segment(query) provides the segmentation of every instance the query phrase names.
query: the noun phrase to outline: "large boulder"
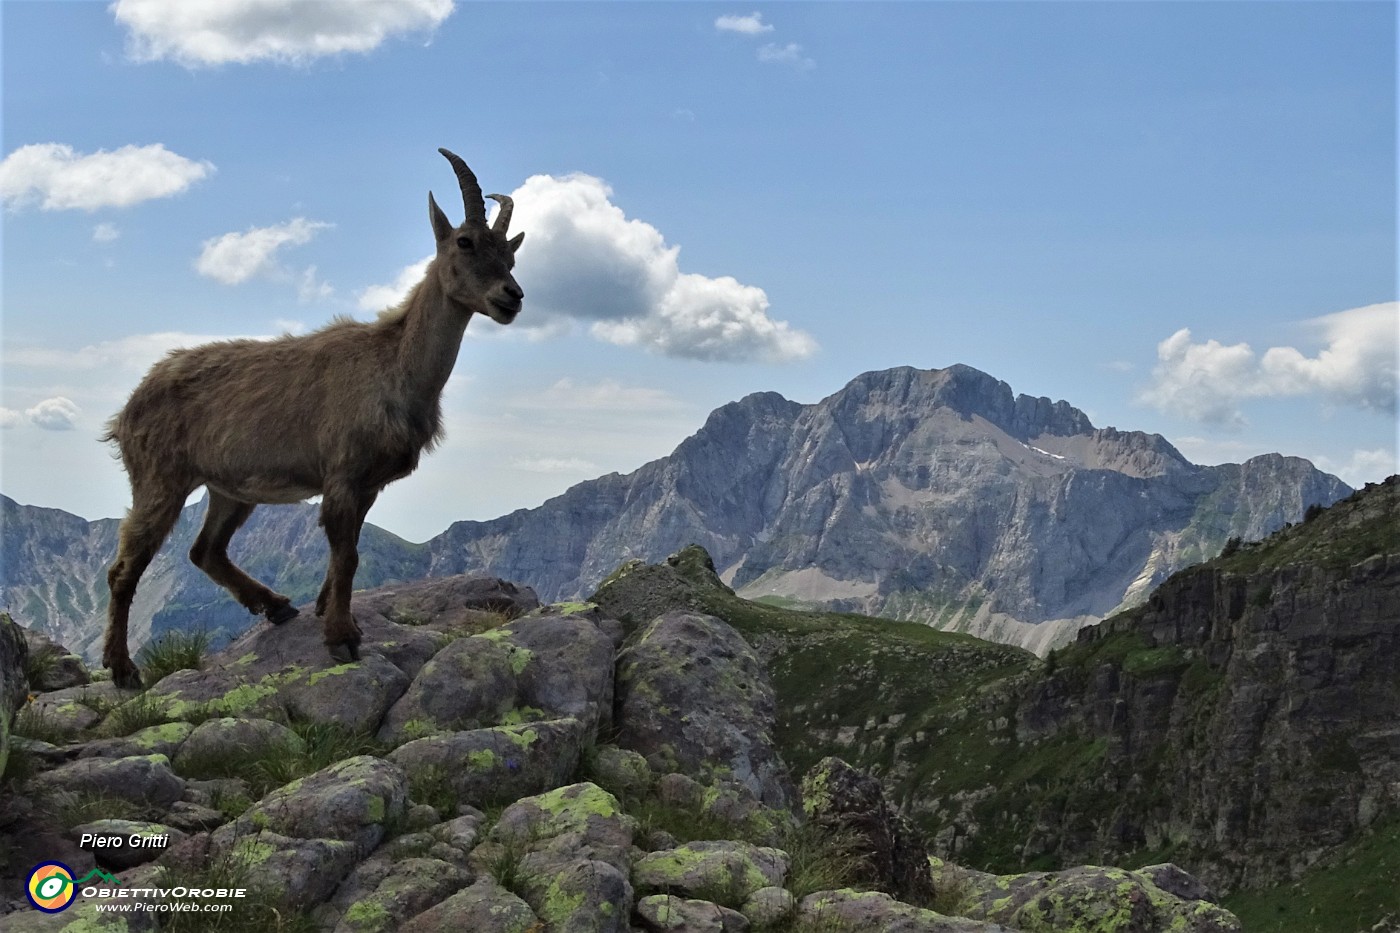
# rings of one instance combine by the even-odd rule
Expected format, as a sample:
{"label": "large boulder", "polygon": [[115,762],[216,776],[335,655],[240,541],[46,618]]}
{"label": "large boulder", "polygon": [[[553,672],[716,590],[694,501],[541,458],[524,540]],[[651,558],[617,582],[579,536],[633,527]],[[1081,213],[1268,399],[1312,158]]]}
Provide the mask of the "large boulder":
{"label": "large boulder", "polygon": [[11,729],[15,716],[25,703],[29,689],[25,673],[27,646],[21,628],[13,622],[7,613],[0,613],[0,776],[4,775],[8,759]]}
{"label": "large boulder", "polygon": [[[1090,933],[1236,933],[1242,928],[1236,916],[1215,904],[1190,895],[1206,893],[1204,888],[1175,866],[1158,866],[1140,871],[1084,866],[1061,871],[994,876],[933,862],[937,882],[946,875],[949,899],[955,899],[957,914],[1022,930],[1049,930],[1070,929]],[[1170,893],[1153,881],[1160,879],[1178,893]]]}
{"label": "large boulder", "polygon": [[32,681],[29,686],[32,691],[38,692],[53,691],[91,683],[91,675],[81,657],[42,633],[20,626],[20,630],[27,645]]}
{"label": "large boulder", "polygon": [[850,845],[850,856],[859,862],[863,881],[900,900],[916,904],[932,902],[934,892],[925,840],[916,828],[889,805],[879,781],[836,757],[827,757],[813,767],[803,779],[801,789],[803,809],[811,823]]}
{"label": "large boulder", "polygon": [[671,611],[654,620],[632,645],[617,655],[618,745],[643,753],[655,773],[682,772],[706,783],[722,778],[745,784],[765,806],[790,807],[794,797],[788,773],[774,743],[775,697],[764,667],[748,644],[731,626],[716,617],[694,612]]}

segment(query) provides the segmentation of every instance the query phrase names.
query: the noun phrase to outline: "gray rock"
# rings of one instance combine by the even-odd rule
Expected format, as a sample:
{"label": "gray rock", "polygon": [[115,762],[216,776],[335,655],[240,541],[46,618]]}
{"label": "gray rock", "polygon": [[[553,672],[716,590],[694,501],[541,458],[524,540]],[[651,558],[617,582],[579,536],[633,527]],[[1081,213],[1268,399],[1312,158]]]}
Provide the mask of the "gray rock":
{"label": "gray rock", "polygon": [[212,763],[226,768],[231,763],[241,763],[277,754],[298,753],[304,751],[305,744],[301,737],[285,726],[265,719],[224,717],[209,720],[194,728],[181,745],[173,763],[177,771],[203,777]]}
{"label": "gray rock", "polygon": [[136,696],[136,692],[122,690],[110,682],[101,682],[39,694],[28,707],[27,714],[40,717],[49,725],[63,731],[75,732],[95,726],[103,717],[103,711],[111,709]]}
{"label": "gray rock", "polygon": [[698,613],[670,612],[652,622],[633,645],[619,654],[617,670],[618,714],[618,745],[643,753],[656,773],[680,771],[707,783],[713,777],[725,777],[746,785],[763,804],[775,807],[789,806],[793,798],[791,783],[773,739],[775,699],[765,669],[743,638],[722,620]]}
{"label": "gray rock", "polygon": [[482,806],[505,803],[561,785],[577,769],[584,737],[584,725],[574,718],[464,731],[411,741],[391,752],[388,759],[403,767],[413,781],[444,782],[461,803]]}
{"label": "gray rock", "polygon": [[214,832],[214,843],[220,845],[233,838],[250,836],[259,831],[268,831],[289,837],[349,842],[357,859],[367,854],[382,840],[386,822],[397,819],[404,811],[407,789],[406,775],[400,767],[382,759],[363,755],[344,760],[275,790],[260,800],[234,822]]}
{"label": "gray rock", "polygon": [[582,782],[518,801],[505,810],[485,841],[471,855],[478,872],[495,875],[501,884],[513,879],[521,895],[548,928],[581,933],[626,933],[633,900],[628,873],[634,826],[612,795],[591,783]]}
{"label": "gray rock", "polygon": [[747,933],[750,921],[741,913],[704,900],[688,899],[665,895],[650,895],[638,901],[636,911],[644,929],[653,933]]}
{"label": "gray rock", "polygon": [[[1004,924],[1015,929],[1047,929],[1094,928],[1112,922],[1115,929],[1129,929],[1146,933],[1235,933],[1241,929],[1238,919],[1229,912],[1205,901],[1178,897],[1158,887],[1147,873],[1111,868],[1084,866],[1053,873],[1035,872],[1017,875],[995,876],[979,885],[975,875],[967,876],[958,891],[957,913],[967,917]],[[1171,872],[1172,882],[1181,889],[1191,887],[1181,876]]]}
{"label": "gray rock", "polygon": [[354,842],[336,839],[288,837],[268,829],[245,828],[243,832],[229,833],[231,823],[211,835],[210,850],[212,858],[225,861],[236,869],[248,887],[267,896],[284,909],[296,911],[308,910],[328,899],[362,855]]}
{"label": "gray rock", "polygon": [[17,713],[26,703],[28,696],[28,686],[25,674],[27,648],[22,629],[13,622],[7,613],[0,613],[0,778],[4,775],[8,759],[12,724]]}
{"label": "gray rock", "polygon": [[916,828],[889,805],[879,782],[868,774],[857,770],[838,758],[828,757],[817,763],[803,779],[801,790],[804,811],[810,824],[836,837],[849,839],[852,847],[850,858],[860,864],[862,881],[901,900],[918,904],[930,903],[934,894],[928,859],[928,845]]}
{"label": "gray rock", "polygon": [[797,904],[794,894],[781,887],[766,887],[753,892],[740,908],[740,912],[759,928],[772,928],[784,922],[796,912]]}
{"label": "gray rock", "polygon": [[807,924],[811,929],[891,933],[1016,933],[1000,925],[966,918],[949,916],[898,901],[883,892],[860,892],[846,890],[817,892],[804,898],[799,902],[796,916],[799,924]]}
{"label": "gray rock", "polygon": [[30,690],[37,692],[52,691],[85,685],[91,682],[91,676],[82,658],[44,634],[22,626],[21,630],[28,649],[30,667],[38,672],[37,680],[30,684]]}
{"label": "gray rock", "polygon": [[281,693],[286,709],[296,720],[333,725],[357,734],[372,734],[377,730],[386,713],[408,688],[410,677],[381,655],[366,654],[361,661],[302,672],[288,680]]}
{"label": "gray rock", "polygon": [[453,864],[433,858],[409,858],[382,865],[373,860],[357,867],[342,884],[328,904],[328,915],[336,918],[334,933],[391,933],[400,929],[405,921],[435,905],[465,887],[472,879],[467,872]]}
{"label": "gray rock", "polygon": [[477,636],[455,640],[435,655],[422,668],[402,696],[388,712],[379,733],[380,741],[401,742],[439,733],[475,729],[499,724],[516,705],[515,673],[511,662],[522,663],[524,659],[515,657],[494,639]]}
{"label": "gray rock", "polygon": [[172,771],[168,759],[163,755],[145,755],[115,759],[95,758],[82,759],[40,774],[34,779],[42,785],[55,790],[123,799],[142,806],[164,808],[179,800],[184,792],[185,782]]}
{"label": "gray rock", "polygon": [[163,754],[174,761],[183,743],[196,728],[188,722],[171,722],[141,729],[128,736],[96,740],[85,744],[78,753],[79,758],[96,757],[114,758],[148,754]]}
{"label": "gray rock", "polygon": [[740,908],[756,892],[767,887],[783,887],[790,863],[787,854],[777,849],[756,846],[742,841],[697,841],[668,850],[649,853],[639,858],[633,866],[632,879],[637,891],[646,894],[671,894],[708,901],[735,909]]}
{"label": "gray rock", "polygon": [[503,888],[489,875],[480,878],[473,884],[433,907],[411,918],[400,927],[401,933],[507,933],[534,933],[540,929],[540,920],[525,901]]}

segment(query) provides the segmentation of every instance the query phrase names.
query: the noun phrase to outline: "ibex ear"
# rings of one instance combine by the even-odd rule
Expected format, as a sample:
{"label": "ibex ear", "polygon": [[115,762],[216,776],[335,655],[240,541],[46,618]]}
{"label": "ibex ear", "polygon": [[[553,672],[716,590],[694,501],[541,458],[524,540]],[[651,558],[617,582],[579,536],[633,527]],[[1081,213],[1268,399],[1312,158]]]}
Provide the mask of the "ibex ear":
{"label": "ibex ear", "polygon": [[525,235],[523,231],[509,240],[508,243],[513,253],[518,250],[522,243]]}
{"label": "ibex ear", "polygon": [[436,241],[440,243],[450,237],[455,228],[436,203],[430,191],[429,198],[430,217]]}

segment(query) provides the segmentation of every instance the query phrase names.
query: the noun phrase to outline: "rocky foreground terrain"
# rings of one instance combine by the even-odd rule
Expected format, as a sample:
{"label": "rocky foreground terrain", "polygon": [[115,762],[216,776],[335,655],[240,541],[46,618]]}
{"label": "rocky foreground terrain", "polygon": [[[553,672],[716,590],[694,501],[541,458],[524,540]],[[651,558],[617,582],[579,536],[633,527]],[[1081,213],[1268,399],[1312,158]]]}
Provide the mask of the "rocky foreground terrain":
{"label": "rocky foreground terrain", "polygon": [[[1232,931],[1241,927],[1201,883],[1170,863],[1128,871],[1100,866],[997,875],[928,857],[925,840],[885,796],[879,781],[833,757],[819,761],[794,783],[777,741],[777,698],[759,654],[732,626],[710,614],[673,608],[632,627],[590,604],[539,606],[530,590],[494,579],[458,577],[357,594],[353,608],[366,636],[362,661],[338,666],[328,659],[310,612],[280,627],[260,625],[211,658],[167,641],[141,657],[150,689],[139,694],[91,680],[78,659],[0,617],[6,719],[18,709],[0,793],[0,860],[6,931],[162,929],[515,933],[554,931],[872,931]],[[30,909],[20,891],[32,865],[61,860],[80,878],[98,866],[119,881],[96,886],[155,908],[171,886],[249,891],[227,914],[99,912],[103,897],[80,897],[67,911],[50,915]],[[167,848],[82,849],[82,833],[163,835]]]}

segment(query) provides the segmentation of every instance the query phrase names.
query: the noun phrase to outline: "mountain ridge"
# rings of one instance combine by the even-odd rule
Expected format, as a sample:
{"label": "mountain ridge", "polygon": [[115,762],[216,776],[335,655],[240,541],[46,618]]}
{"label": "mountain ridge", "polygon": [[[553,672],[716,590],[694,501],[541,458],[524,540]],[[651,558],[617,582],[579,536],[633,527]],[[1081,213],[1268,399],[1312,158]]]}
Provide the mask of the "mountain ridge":
{"label": "mountain ridge", "polygon": [[[570,599],[590,591],[619,563],[632,558],[655,560],[695,542],[712,554],[725,580],[745,595],[906,619],[1046,651],[1081,627],[1141,599],[1169,573],[1217,553],[1229,537],[1256,539],[1351,490],[1302,459],[1267,454],[1238,465],[1194,466],[1161,435],[1098,427],[1070,403],[1014,393],[1008,384],[962,363],[939,371],[902,367],[862,374],[817,403],[803,404],[763,391],[719,407],[671,453],[626,474],[611,473],[576,485],[538,506],[484,521],[457,521],[428,542],[414,545],[368,523],[362,536],[359,586],[468,572],[531,580],[544,599]],[[6,500],[1,600],[21,618],[91,656],[102,628],[107,548],[115,545],[115,519],[81,524]],[[166,628],[202,625],[236,634],[253,620],[183,559],[203,515],[199,504],[188,508],[138,593],[132,628],[137,639]],[[310,505],[260,509],[234,540],[230,554],[249,572],[299,601],[318,589],[327,551]]]}

